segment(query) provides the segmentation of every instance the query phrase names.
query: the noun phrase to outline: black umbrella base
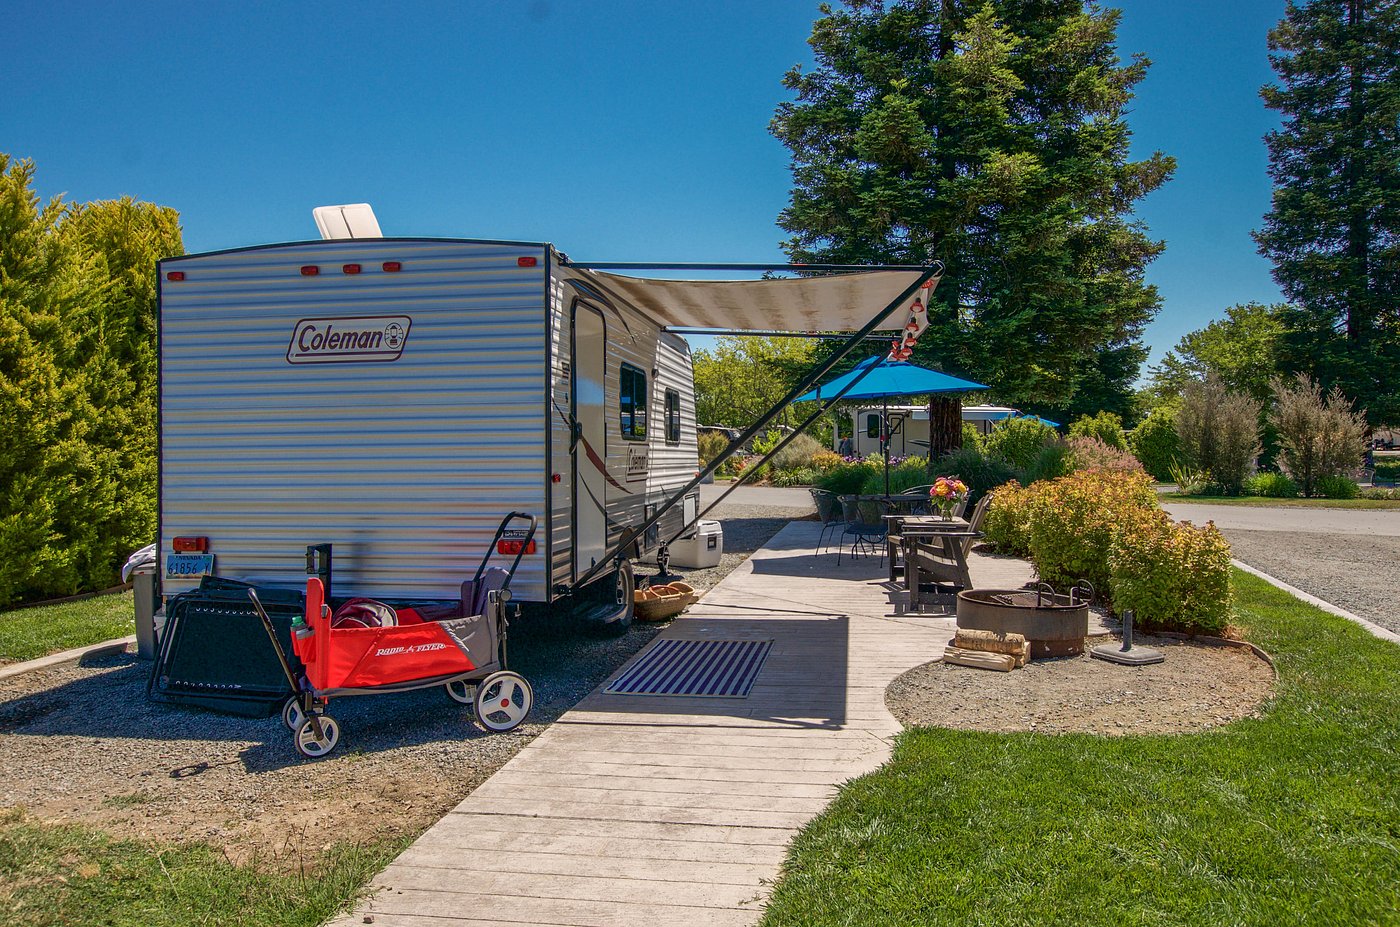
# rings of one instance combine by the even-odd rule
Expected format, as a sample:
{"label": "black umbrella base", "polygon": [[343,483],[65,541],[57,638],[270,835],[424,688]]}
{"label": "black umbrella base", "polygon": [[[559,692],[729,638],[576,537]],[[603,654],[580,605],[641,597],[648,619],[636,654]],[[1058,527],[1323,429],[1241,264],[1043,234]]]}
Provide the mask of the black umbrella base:
{"label": "black umbrella base", "polygon": [[1143,647],[1132,647],[1126,650],[1114,644],[1105,644],[1094,647],[1090,652],[1091,657],[1122,665],[1133,666],[1141,666],[1164,662],[1165,658],[1162,652],[1153,648]]}

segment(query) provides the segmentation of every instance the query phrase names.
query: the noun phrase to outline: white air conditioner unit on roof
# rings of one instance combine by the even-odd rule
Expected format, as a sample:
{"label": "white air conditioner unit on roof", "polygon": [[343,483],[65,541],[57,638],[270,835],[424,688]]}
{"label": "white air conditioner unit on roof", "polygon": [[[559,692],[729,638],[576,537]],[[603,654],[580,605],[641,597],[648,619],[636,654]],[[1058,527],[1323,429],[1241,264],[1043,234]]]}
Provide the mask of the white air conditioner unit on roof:
{"label": "white air conditioner unit on roof", "polygon": [[315,207],[313,210],[313,217],[323,240],[374,238],[384,237],[371,206],[366,203]]}

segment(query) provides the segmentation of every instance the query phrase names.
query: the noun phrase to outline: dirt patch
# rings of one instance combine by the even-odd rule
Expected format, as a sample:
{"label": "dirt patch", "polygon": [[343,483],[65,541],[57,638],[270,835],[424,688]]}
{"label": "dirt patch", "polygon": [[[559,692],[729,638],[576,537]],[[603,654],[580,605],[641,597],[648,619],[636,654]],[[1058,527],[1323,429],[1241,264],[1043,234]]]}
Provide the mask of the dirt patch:
{"label": "dirt patch", "polygon": [[932,726],[993,732],[1086,733],[1106,735],[1171,734],[1203,730],[1255,715],[1274,688],[1273,668],[1248,649],[1186,642],[1137,634],[1134,642],[1163,651],[1165,662],[1143,667],[1125,667],[1084,656],[1032,662],[1022,669],[1004,673],[935,662],[916,667],[892,681],[886,692],[887,707],[906,726]]}
{"label": "dirt patch", "polygon": [[[85,824],[119,837],[168,842],[199,839],[221,847],[232,861],[291,867],[311,862],[332,844],[344,841],[367,843],[416,835],[437,820],[654,637],[666,624],[637,624],[622,638],[602,640],[517,628],[511,632],[511,666],[531,680],[537,702],[528,722],[509,734],[488,734],[474,725],[470,709],[452,702],[441,689],[333,701],[330,712],[342,727],[341,746],[326,760],[302,762],[279,718],[253,720],[147,701],[145,688],[150,665],[129,655],[102,657],[83,665],[71,663],[0,681],[0,809],[23,807],[31,820]],[[726,552],[719,568],[688,572],[687,580],[701,590],[709,589],[799,512],[726,505],[716,513],[725,526]]]}

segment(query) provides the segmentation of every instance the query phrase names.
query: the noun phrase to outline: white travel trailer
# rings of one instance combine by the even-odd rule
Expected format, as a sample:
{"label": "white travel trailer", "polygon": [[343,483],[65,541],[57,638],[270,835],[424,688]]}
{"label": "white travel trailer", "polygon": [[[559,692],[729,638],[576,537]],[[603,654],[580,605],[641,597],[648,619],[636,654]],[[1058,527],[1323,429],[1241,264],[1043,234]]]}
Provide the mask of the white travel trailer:
{"label": "white travel trailer", "polygon": [[[930,444],[928,406],[902,405],[862,405],[851,410],[851,422],[849,432],[843,422],[840,435],[834,437],[833,450],[840,450],[840,438],[853,434],[853,453],[862,456],[881,453],[882,416],[889,416],[890,454],[898,456],[928,455]],[[1009,407],[990,405],[972,405],[962,407],[962,419],[965,424],[971,424],[984,436],[989,434],[998,422],[1024,415],[1019,410]],[[1058,424],[1040,419],[1053,426]]]}
{"label": "white travel trailer", "polygon": [[625,557],[649,554],[696,520],[699,507],[695,410],[689,345],[667,327],[770,329],[802,319],[835,327],[888,302],[887,314],[933,272],[876,273],[789,280],[699,281],[652,280],[606,272],[634,265],[579,265],[547,243],[376,237],[286,243],[170,258],[159,263],[160,382],[159,543],[162,596],[194,588],[205,574],[289,587],[304,583],[309,545],[332,544],[335,595],[451,600],[481,560],[503,515],[514,510],[537,516],[540,529],[511,586],[517,601],[543,604],[593,602],[592,620],[623,626],[631,618],[632,576]]}

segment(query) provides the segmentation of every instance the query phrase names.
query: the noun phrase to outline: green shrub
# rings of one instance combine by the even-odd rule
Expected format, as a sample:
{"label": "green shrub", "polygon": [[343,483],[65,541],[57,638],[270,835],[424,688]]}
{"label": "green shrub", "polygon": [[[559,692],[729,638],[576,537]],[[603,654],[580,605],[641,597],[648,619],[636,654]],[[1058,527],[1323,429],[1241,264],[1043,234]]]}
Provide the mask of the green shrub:
{"label": "green shrub", "polygon": [[823,473],[827,473],[844,464],[843,458],[834,452],[828,450],[824,450],[813,455],[811,461],[812,467]]}
{"label": "green shrub", "polygon": [[1024,469],[1024,481],[1026,485],[1046,480],[1051,480],[1068,475],[1076,470],[1075,463],[1067,443],[1058,439],[1046,444],[1037,452],[1029,466]]}
{"label": "green shrub", "polygon": [[[1336,388],[1324,396],[1320,386],[1303,372],[1289,381],[1275,376],[1270,383],[1275,400],[1269,417],[1278,431],[1280,462],[1284,470],[1299,483],[1304,495],[1343,498],[1352,496],[1332,496],[1321,488],[1324,478],[1339,476],[1355,468],[1362,457],[1365,417],[1352,411],[1349,400]],[[1340,484],[1332,483],[1333,488],[1340,489]]]}
{"label": "green shrub", "polygon": [[1005,461],[1018,470],[1024,470],[1030,466],[1043,446],[1059,438],[1055,429],[1038,420],[1028,417],[1016,416],[1004,420],[996,425],[986,440],[986,453]]}
{"label": "green shrub", "polygon": [[1170,474],[1171,481],[1177,485],[1177,492],[1183,495],[1203,495],[1212,487],[1207,474],[1203,471],[1184,464],[1172,466]]}
{"label": "green shrub", "polygon": [[1243,482],[1243,490],[1246,495],[1273,498],[1296,498],[1300,490],[1295,482],[1284,474],[1271,472],[1263,472],[1252,475]]}
{"label": "green shrub", "polygon": [[1148,473],[1160,481],[1169,481],[1171,477],[1171,468],[1183,462],[1181,443],[1177,433],[1174,413],[1167,409],[1159,408],[1153,410],[1129,435],[1130,448]]}
{"label": "green shrub", "polygon": [[770,482],[775,486],[780,487],[812,486],[816,484],[822,474],[814,468],[796,468],[788,470],[776,470],[772,473]]}
{"label": "green shrub", "polygon": [[1400,501],[1400,488],[1367,487],[1358,489],[1360,498],[1368,499],[1387,500],[1395,500]]}
{"label": "green shrub", "polygon": [[[930,484],[933,481],[929,474],[926,458],[919,456],[907,458],[889,468],[888,486],[891,493],[898,493],[915,486]],[[883,461],[877,457],[873,462],[867,461],[870,470],[866,479],[859,490],[861,494],[880,495],[885,493],[886,482]]]}
{"label": "green shrub", "polygon": [[958,476],[969,488],[968,507],[975,506],[984,493],[1013,479],[1016,475],[1010,466],[1003,461],[985,454],[974,447],[966,445],[961,449],[951,452],[937,460],[933,469],[938,475]]}
{"label": "green shrub", "polygon": [[1069,457],[1075,470],[1114,470],[1128,472],[1145,472],[1139,460],[1126,450],[1110,446],[1094,436],[1081,435],[1070,438],[1068,442]]}
{"label": "green shrub", "polygon": [[769,429],[764,435],[754,438],[751,444],[752,451],[759,456],[767,454],[783,439],[786,433],[778,429]]}
{"label": "green shrub", "polygon": [[973,448],[981,452],[985,452],[986,438],[982,435],[977,426],[970,422],[962,422],[962,442],[964,448]]}
{"label": "green shrub", "polygon": [[825,452],[825,448],[813,438],[805,434],[798,434],[783,449],[776,454],[770,462],[774,470],[813,469],[813,462],[816,456]]}
{"label": "green shrub", "polygon": [[729,445],[729,439],[719,432],[703,432],[697,435],[698,456],[702,467],[708,466],[713,460],[720,456]]}
{"label": "green shrub", "polygon": [[1315,495],[1323,498],[1334,499],[1354,499],[1360,497],[1360,488],[1356,481],[1341,475],[1322,476],[1316,480]]}
{"label": "green shrub", "polygon": [[1087,578],[1100,590],[1109,588],[1108,555],[1116,528],[1138,512],[1158,510],[1158,502],[1147,474],[1118,471],[1081,471],[1068,476],[1035,485],[1028,523],[1029,549],[1040,578],[1058,587],[1067,586],[1082,578]]}
{"label": "green shrub", "polygon": [[1115,611],[1133,610],[1137,624],[1145,629],[1217,634],[1225,628],[1230,612],[1230,547],[1213,523],[1198,528],[1187,522],[1178,524],[1162,511],[1130,510],[1121,514],[1123,519],[1111,542],[1108,560],[1110,589]]}
{"label": "green shrub", "polygon": [[982,528],[986,541],[996,546],[999,552],[1024,557],[1029,555],[1029,524],[1030,508],[1034,495],[1034,490],[1023,486],[1018,482],[1013,480],[993,489],[991,502],[987,510]]}
{"label": "green shrub", "polygon": [[1207,474],[1209,480],[1227,494],[1237,493],[1261,450],[1259,416],[1260,404],[1245,394],[1231,392],[1215,374],[1211,372],[1204,382],[1192,381],[1184,389],[1176,423],[1185,456],[1193,467]]}
{"label": "green shrub", "polygon": [[1092,417],[1085,415],[1069,426],[1068,431],[1070,438],[1081,437],[1093,437],[1109,447],[1124,452],[1130,450],[1120,416],[1110,412],[1102,411]]}
{"label": "green shrub", "polygon": [[845,463],[821,474],[816,484],[819,488],[827,490],[839,495],[848,495],[862,492],[867,479],[877,469],[865,460],[852,463]]}

